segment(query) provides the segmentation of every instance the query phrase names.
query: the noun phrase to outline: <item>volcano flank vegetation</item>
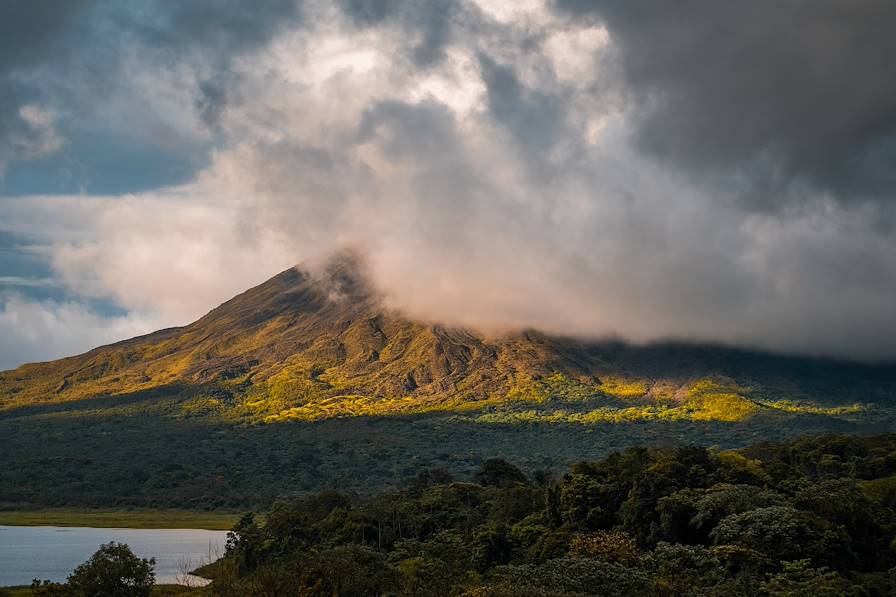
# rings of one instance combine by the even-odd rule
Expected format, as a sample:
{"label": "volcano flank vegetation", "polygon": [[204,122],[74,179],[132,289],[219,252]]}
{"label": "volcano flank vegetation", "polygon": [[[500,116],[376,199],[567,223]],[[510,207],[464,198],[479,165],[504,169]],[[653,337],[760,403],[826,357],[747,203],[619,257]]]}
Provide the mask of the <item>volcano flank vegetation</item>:
{"label": "volcano flank vegetation", "polygon": [[0,455],[0,503],[7,509],[59,506],[124,506],[216,509],[267,505],[278,497],[330,488],[367,492],[400,485],[424,469],[436,468],[467,476],[491,456],[504,456],[526,471],[554,470],[636,444],[661,445],[692,443],[729,449],[760,440],[782,440],[805,434],[882,432],[893,428],[896,367],[776,355],[731,348],[670,342],[636,346],[617,341],[592,342],[551,336],[532,330],[495,336],[413,319],[385,307],[356,256],[343,253],[315,271],[294,267],[228,301],[190,325],[160,331],[56,361],[26,365],[0,374]]}

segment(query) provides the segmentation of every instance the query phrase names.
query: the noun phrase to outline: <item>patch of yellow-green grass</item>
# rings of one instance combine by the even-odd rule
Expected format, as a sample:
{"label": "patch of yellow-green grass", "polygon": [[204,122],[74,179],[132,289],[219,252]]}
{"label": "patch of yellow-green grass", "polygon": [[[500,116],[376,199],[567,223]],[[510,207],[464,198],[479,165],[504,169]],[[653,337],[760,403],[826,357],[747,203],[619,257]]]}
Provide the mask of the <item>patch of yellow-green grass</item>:
{"label": "patch of yellow-green grass", "polygon": [[571,412],[563,410],[540,411],[536,410],[518,411],[501,411],[483,414],[475,418],[475,422],[496,424],[545,423],[576,424],[590,425],[627,423],[651,420],[685,420],[693,416],[683,408],[671,408],[663,406],[646,405],[639,407],[617,408],[602,407],[586,412]]}
{"label": "patch of yellow-green grass", "polygon": [[507,393],[507,399],[511,401],[531,403],[541,403],[548,399],[549,396],[542,385],[532,380],[527,380],[524,382],[513,386]]}
{"label": "patch of yellow-green grass", "polygon": [[703,378],[693,383],[688,390],[688,396],[693,397],[705,394],[720,393],[741,393],[748,391],[731,380],[724,378]]}
{"label": "patch of yellow-green grass", "polygon": [[704,379],[695,383],[688,392],[687,408],[691,411],[693,420],[708,421],[736,422],[746,419],[760,409],[758,404],[742,396],[748,390],[726,380]]}
{"label": "patch of yellow-green grass", "polygon": [[407,396],[395,398],[381,398],[358,395],[341,395],[327,398],[300,406],[289,408],[265,417],[264,421],[269,423],[287,421],[304,421],[308,422],[341,417],[361,417],[390,416],[445,412],[465,412],[499,405],[502,401],[493,398],[473,399],[466,397],[459,397],[449,400],[437,399],[437,397],[426,398]]}
{"label": "patch of yellow-green grass", "polygon": [[[509,401],[541,404],[548,400],[573,403],[587,401],[604,394],[608,394],[604,388],[610,388],[614,391],[618,389],[623,395],[627,391],[614,383],[607,386],[595,384],[587,380],[575,379],[561,373],[554,373],[536,380],[530,377],[526,377],[514,384],[508,392],[506,397]],[[646,391],[646,387],[642,384],[637,387],[631,386],[628,390],[631,395],[642,396]]]}
{"label": "patch of yellow-green grass", "polygon": [[601,378],[601,382],[596,388],[604,394],[610,396],[623,399],[627,399],[640,398],[647,394],[648,390],[647,383],[641,380],[612,376]]}
{"label": "patch of yellow-green grass", "polygon": [[160,529],[171,528],[181,528],[215,530],[230,530],[240,517],[241,513],[176,510],[117,510],[95,509],[55,508],[38,510],[16,510],[0,511],[0,525],[19,526],[72,526],[114,528]]}
{"label": "patch of yellow-green grass", "polygon": [[770,407],[787,412],[798,414],[816,414],[832,416],[838,416],[852,414],[857,414],[863,412],[868,409],[864,405],[860,404],[856,404],[834,407],[824,407],[808,404],[798,403],[786,400],[774,401],[766,405]]}
{"label": "patch of yellow-green grass", "polygon": [[[724,378],[702,379],[691,385],[684,400],[676,400],[670,388],[661,388],[662,398],[648,403],[644,401],[616,403],[586,411],[576,411],[549,408],[546,403],[548,399],[571,402],[581,401],[590,387],[587,383],[571,380],[558,373],[531,384],[519,386],[507,396],[516,403],[529,401],[539,407],[525,410],[500,407],[492,412],[486,412],[469,419],[478,423],[507,425],[530,424],[567,424],[592,425],[629,423],[647,421],[713,421],[727,423],[736,423],[747,419],[764,408],[780,410],[797,414],[819,414],[835,416],[864,412],[865,406],[859,405],[826,408],[783,401],[767,404],[750,399],[751,390]],[[610,388],[618,396],[641,397],[640,391],[646,391],[646,383],[615,378],[601,383]],[[736,458],[736,456],[720,456],[720,458]]]}
{"label": "patch of yellow-green grass", "polygon": [[598,388],[592,383],[586,383],[576,379],[572,379],[560,373],[556,373],[544,378],[541,383],[548,395],[553,399],[568,402],[580,402],[589,400],[598,394]]}
{"label": "patch of yellow-green grass", "polygon": [[756,412],[760,408],[756,404],[737,394],[729,393],[705,394],[691,400],[688,406],[693,410],[692,419],[700,421],[711,421],[734,422],[742,421]]}

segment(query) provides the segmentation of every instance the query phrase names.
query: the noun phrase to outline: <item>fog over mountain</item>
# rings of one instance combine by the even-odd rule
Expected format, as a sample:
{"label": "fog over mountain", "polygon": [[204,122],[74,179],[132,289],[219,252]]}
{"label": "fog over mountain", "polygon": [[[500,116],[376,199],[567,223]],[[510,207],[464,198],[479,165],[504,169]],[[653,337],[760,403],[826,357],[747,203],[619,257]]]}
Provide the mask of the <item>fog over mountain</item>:
{"label": "fog over mountain", "polygon": [[675,3],[561,0],[550,2],[344,0],[338,3],[282,0],[249,10],[245,2],[206,0],[186,3],[37,0],[0,9],[0,369],[60,356],[163,327],[187,323],[234,295],[297,263],[322,263],[334,252],[348,247],[363,255],[373,281],[391,306],[417,318],[496,331],[526,328],[590,338],[616,336],[636,342],[673,338],[869,360],[896,359],[896,82],[887,69],[896,5],[882,0],[847,3],[796,0],[735,6],[697,0]]}

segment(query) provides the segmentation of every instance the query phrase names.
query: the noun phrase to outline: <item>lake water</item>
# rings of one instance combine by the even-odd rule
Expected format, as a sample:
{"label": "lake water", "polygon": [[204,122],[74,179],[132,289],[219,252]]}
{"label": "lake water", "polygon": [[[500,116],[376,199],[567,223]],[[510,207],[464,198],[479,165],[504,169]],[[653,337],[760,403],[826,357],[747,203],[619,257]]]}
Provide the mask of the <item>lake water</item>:
{"label": "lake water", "polygon": [[127,544],[140,557],[156,559],[155,573],[157,583],[170,583],[181,582],[183,564],[187,563],[190,570],[214,560],[223,554],[227,531],[217,531],[186,529],[142,529],[63,527],[24,527],[0,525],[0,586],[28,585],[35,578],[61,582],[79,565],[86,561],[98,548],[100,544],[113,541]]}

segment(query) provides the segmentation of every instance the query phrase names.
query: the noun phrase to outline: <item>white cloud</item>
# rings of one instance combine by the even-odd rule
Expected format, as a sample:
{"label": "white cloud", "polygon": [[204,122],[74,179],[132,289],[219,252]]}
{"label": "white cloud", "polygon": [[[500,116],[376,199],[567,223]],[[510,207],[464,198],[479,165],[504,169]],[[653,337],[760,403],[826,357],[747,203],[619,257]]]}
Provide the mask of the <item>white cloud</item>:
{"label": "white cloud", "polygon": [[0,370],[15,367],[24,363],[39,360],[47,360],[83,352],[97,346],[148,332],[156,328],[159,322],[136,314],[110,317],[93,312],[80,303],[73,302],[31,301],[16,295],[0,296],[0,349]]}

